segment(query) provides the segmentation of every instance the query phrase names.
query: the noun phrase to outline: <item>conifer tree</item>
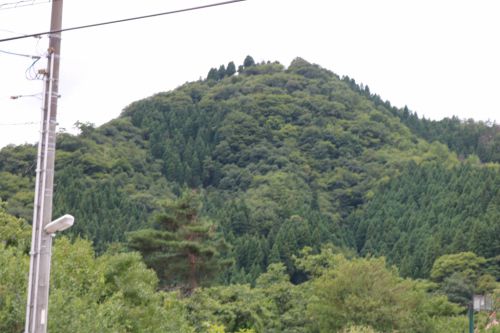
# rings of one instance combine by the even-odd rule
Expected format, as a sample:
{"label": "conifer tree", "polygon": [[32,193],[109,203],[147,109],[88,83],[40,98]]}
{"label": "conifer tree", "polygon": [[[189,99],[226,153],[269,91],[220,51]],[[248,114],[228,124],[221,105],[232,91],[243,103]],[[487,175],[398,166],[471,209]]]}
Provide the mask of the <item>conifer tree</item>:
{"label": "conifer tree", "polygon": [[228,63],[226,70],[226,76],[230,77],[236,73],[236,67],[233,61],[232,61]]}
{"label": "conifer tree", "polygon": [[218,72],[216,68],[211,68],[208,73],[207,76],[207,80],[213,80],[217,81],[218,79]]}
{"label": "conifer tree", "polygon": [[221,80],[226,76],[226,69],[224,65],[221,65],[218,70],[217,72],[218,76],[218,79]]}
{"label": "conifer tree", "polygon": [[244,59],[243,67],[244,66],[246,68],[250,67],[255,65],[255,62],[253,58],[249,55]]}
{"label": "conifer tree", "polygon": [[179,199],[167,205],[165,213],[158,215],[156,221],[155,229],[144,229],[129,234],[129,247],[142,253],[145,263],[156,271],[163,287],[168,288],[179,288],[189,294],[202,283],[207,282],[227,263],[220,258],[220,251],[226,247],[223,240],[217,237],[214,223],[198,216],[201,208],[201,204],[196,192],[185,192]]}

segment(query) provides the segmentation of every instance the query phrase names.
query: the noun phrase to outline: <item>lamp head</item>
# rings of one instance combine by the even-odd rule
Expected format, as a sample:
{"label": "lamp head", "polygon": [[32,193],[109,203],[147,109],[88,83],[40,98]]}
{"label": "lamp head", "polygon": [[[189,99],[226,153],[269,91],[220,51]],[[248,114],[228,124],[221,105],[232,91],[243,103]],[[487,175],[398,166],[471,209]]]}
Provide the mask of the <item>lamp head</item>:
{"label": "lamp head", "polygon": [[74,221],[74,217],[71,215],[67,214],[47,224],[44,228],[45,232],[52,234],[65,230],[69,228],[73,225]]}

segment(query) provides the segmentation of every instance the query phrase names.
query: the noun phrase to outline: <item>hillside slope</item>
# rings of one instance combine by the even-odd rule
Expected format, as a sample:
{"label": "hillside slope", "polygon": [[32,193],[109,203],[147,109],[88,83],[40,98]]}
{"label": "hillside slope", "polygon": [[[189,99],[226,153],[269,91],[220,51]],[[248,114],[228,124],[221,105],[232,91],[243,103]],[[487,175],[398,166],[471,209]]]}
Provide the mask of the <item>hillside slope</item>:
{"label": "hillside slope", "polygon": [[[331,242],[338,246],[356,248],[365,253],[374,251],[387,255],[398,250],[382,229],[365,234],[365,226],[383,222],[371,222],[371,213],[377,203],[383,206],[388,184],[408,185],[401,180],[417,173],[437,164],[444,175],[461,166],[456,154],[439,142],[429,143],[410,130],[389,103],[381,103],[367,91],[353,88],[352,82],[297,57],[287,69],[279,63],[254,64],[246,61],[237,74],[222,67],[210,71],[208,79],[186,84],[173,91],[159,94],[134,103],[125,109],[120,117],[98,128],[80,123],[80,136],[59,134],[56,173],[55,214],[70,212],[78,218],[73,233],[90,238],[101,251],[111,242],[123,240],[126,232],[148,225],[164,200],[178,195],[184,187],[201,189],[204,196],[204,213],[218,222],[227,241],[233,245],[234,264],[227,276],[233,281],[251,281],[272,262],[283,261],[294,279],[301,279],[290,258],[305,245],[318,249],[321,243]],[[6,147],[0,153],[0,197],[7,202],[11,213],[29,218],[33,177],[34,146]],[[449,210],[439,222],[445,225],[463,212]],[[480,198],[485,202],[496,200],[498,193],[490,190]],[[426,200],[433,201],[432,195],[448,196],[446,187],[441,193],[425,192]],[[376,233],[380,233],[380,245],[365,245]],[[458,200],[478,200],[457,191]],[[472,225],[461,223],[457,230],[469,232]],[[471,244],[451,248],[456,251],[477,247]],[[426,269],[406,272],[418,276],[427,273]],[[481,189],[487,180],[474,176]],[[440,253],[451,251],[445,243]],[[406,209],[402,201],[403,208],[393,214],[402,214]],[[481,163],[470,167],[482,171]],[[499,250],[495,249],[487,255],[497,255]],[[394,263],[403,263],[394,256]],[[402,216],[390,216],[398,221]],[[455,239],[442,239],[454,243]]]}

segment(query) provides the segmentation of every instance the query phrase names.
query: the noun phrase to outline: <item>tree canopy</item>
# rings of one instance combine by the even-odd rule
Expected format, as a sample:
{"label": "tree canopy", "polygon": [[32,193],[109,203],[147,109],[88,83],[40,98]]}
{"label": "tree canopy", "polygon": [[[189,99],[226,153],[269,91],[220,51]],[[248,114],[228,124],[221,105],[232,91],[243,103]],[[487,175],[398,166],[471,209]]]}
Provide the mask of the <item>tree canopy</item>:
{"label": "tree canopy", "polygon": [[[287,67],[277,62],[256,62],[250,55],[237,67],[234,62],[212,67],[207,77],[129,104],[119,117],[101,126],[77,122],[81,134],[58,133],[53,216],[70,213],[76,217],[76,225],[55,243],[52,305],[66,320],[51,324],[53,332],[164,332],[373,332],[457,332],[465,320],[453,303],[464,305],[474,292],[494,293],[500,279],[500,167],[498,163],[498,125],[457,119],[427,120],[406,108],[398,109],[352,79],[338,75],[298,57]],[[32,207],[36,160],[35,145],[7,146],[0,151],[0,312],[0,331],[19,332],[23,315],[24,285]],[[72,311],[82,312],[81,318],[69,318]]]}

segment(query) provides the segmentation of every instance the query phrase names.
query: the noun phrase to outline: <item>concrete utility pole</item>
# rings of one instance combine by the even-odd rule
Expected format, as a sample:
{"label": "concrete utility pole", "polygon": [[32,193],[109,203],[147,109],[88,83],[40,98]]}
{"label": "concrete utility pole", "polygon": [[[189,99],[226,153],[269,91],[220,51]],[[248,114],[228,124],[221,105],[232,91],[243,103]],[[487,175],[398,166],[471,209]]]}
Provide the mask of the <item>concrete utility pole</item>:
{"label": "concrete utility pole", "polygon": [[[50,265],[52,241],[52,236],[43,229],[52,220],[52,205],[55,151],[56,141],[56,123],[58,92],[61,34],[55,33],[50,35],[48,54],[48,66],[45,74],[44,97],[37,162],[32,239],[30,257],[30,267],[25,329],[25,333],[45,333],[47,329],[48,302],[50,275]],[[62,18],[63,0],[52,0],[51,26],[49,31],[60,31],[62,24]]]}

